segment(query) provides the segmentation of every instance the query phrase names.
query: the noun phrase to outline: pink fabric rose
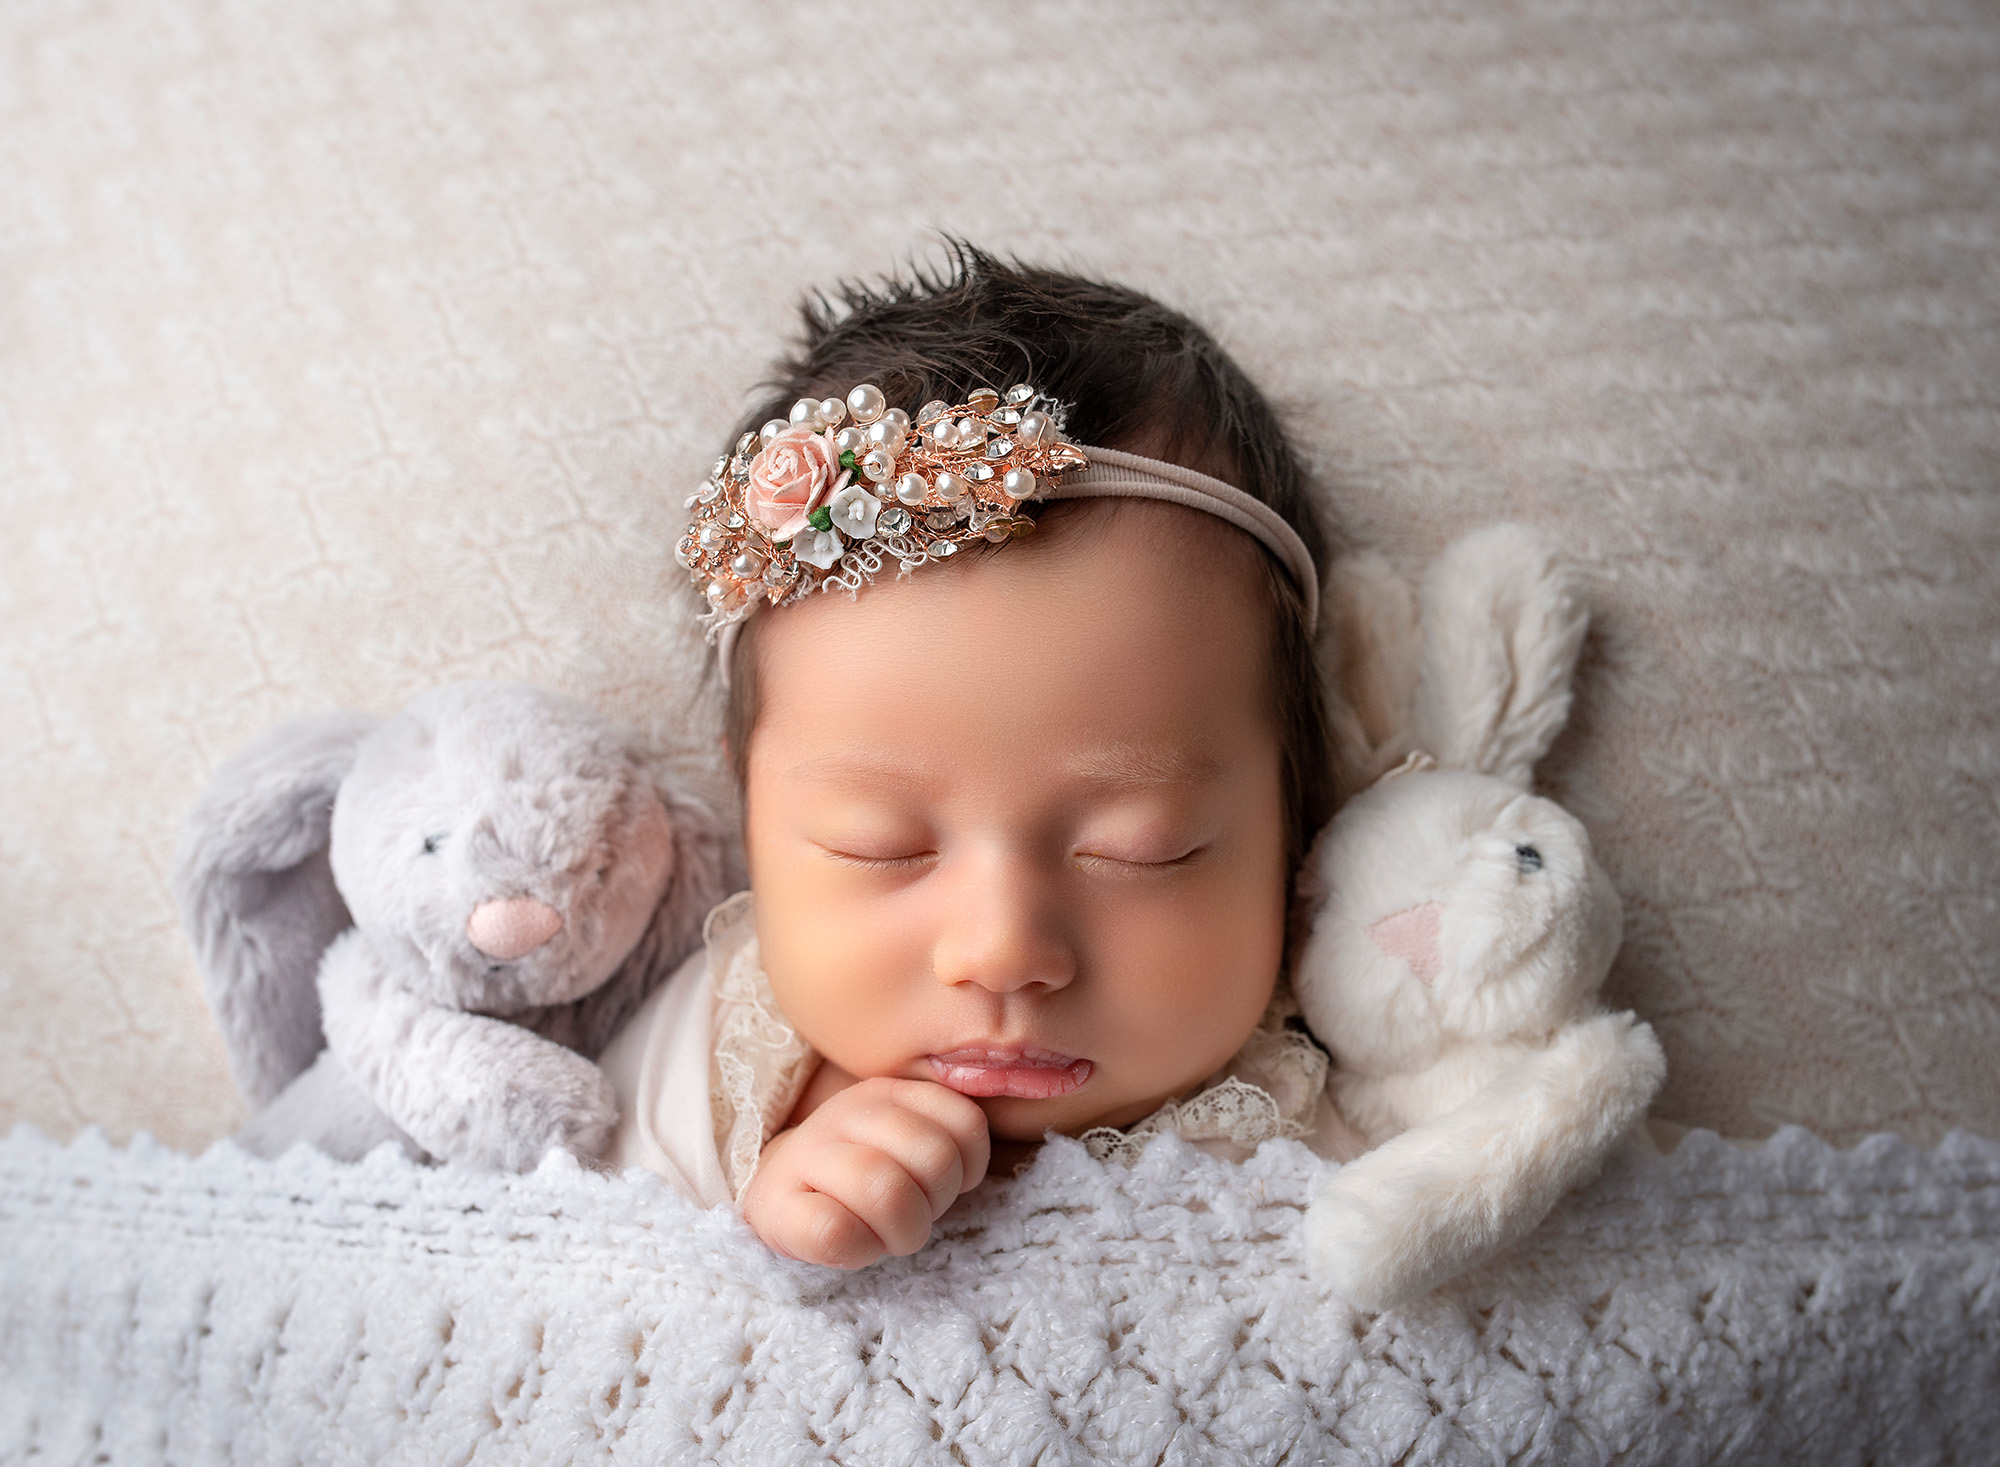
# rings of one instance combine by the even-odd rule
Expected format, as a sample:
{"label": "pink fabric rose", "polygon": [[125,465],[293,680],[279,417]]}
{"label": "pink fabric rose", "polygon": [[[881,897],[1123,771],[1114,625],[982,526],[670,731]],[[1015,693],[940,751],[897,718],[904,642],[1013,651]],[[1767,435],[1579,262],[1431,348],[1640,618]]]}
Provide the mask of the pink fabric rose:
{"label": "pink fabric rose", "polygon": [[776,541],[790,540],[807,526],[807,517],[828,495],[843,486],[852,475],[838,463],[838,455],[828,437],[800,426],[782,431],[752,459],[746,502],[747,513],[768,528]]}

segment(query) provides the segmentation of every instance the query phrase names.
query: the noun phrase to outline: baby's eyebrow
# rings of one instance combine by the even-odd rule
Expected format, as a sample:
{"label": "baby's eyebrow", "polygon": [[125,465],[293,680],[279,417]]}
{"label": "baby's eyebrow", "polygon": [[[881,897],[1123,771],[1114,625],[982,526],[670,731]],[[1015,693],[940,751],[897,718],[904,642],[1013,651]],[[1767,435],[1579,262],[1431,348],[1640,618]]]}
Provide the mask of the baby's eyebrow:
{"label": "baby's eyebrow", "polygon": [[[1206,748],[1183,746],[1111,745],[1085,750],[1063,761],[1063,774],[1076,783],[1105,787],[1143,787],[1200,785],[1213,782],[1224,774],[1224,763]],[[787,769],[788,778],[823,785],[849,788],[887,783],[918,786],[951,781],[953,770],[933,768],[923,759],[869,750],[852,750],[815,756]]]}
{"label": "baby's eyebrow", "polygon": [[1160,747],[1135,745],[1116,745],[1089,750],[1066,762],[1067,772],[1081,783],[1115,786],[1191,785],[1211,782],[1223,774],[1223,763],[1208,749],[1180,745]]}

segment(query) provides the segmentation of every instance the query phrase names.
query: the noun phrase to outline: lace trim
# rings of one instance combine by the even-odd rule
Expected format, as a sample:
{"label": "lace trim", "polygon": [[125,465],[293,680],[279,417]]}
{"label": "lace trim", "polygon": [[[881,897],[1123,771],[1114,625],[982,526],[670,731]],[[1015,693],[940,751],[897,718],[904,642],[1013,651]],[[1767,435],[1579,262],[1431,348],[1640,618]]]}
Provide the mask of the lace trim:
{"label": "lace trim", "polygon": [[763,1149],[795,1107],[819,1062],[817,1055],[780,1012],[758,958],[750,894],[743,891],[712,910],[704,927],[714,1007],[709,1097],[715,1139],[722,1172],[734,1198],[740,1199],[754,1174]]}
{"label": "lace trim", "polygon": [[[709,914],[704,931],[714,995],[714,1023],[709,1095],[718,1155],[733,1196],[739,1199],[755,1173],[762,1149],[794,1110],[820,1059],[780,1012],[758,957],[750,892],[732,896]],[[1168,1103],[1130,1128],[1095,1127],[1079,1138],[1094,1158],[1131,1165],[1153,1137],[1171,1131],[1190,1141],[1225,1141],[1249,1151],[1266,1139],[1310,1136],[1312,1113],[1327,1083],[1328,1059],[1308,1038],[1285,1022],[1300,1012],[1287,987],[1280,987],[1257,1028],[1229,1064],[1192,1097]]]}
{"label": "lace trim", "polygon": [[1130,1128],[1095,1127],[1079,1138],[1094,1159],[1132,1165],[1155,1136],[1171,1131],[1192,1142],[1222,1140],[1249,1151],[1265,1140],[1279,1138],[1304,1139],[1312,1133],[1312,1114],[1327,1082],[1329,1059],[1306,1035],[1286,1025],[1299,1008],[1286,987],[1277,990],[1262,1021],[1229,1064],[1201,1090],[1184,1101],[1171,1101]]}

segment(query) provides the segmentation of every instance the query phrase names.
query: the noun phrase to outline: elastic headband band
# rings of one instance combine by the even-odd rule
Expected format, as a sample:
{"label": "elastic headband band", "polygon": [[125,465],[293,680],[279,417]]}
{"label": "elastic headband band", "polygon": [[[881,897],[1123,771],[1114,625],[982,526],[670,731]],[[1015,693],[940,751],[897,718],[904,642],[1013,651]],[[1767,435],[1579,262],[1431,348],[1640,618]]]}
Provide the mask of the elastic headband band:
{"label": "elastic headband band", "polygon": [[1044,500],[1104,497],[1148,498],[1206,511],[1253,535],[1277,557],[1297,586],[1303,599],[1308,636],[1316,631],[1319,595],[1318,574],[1310,553],[1294,529],[1267,504],[1221,480],[1172,463],[1106,448],[1084,447],[1089,466],[1042,491]]}

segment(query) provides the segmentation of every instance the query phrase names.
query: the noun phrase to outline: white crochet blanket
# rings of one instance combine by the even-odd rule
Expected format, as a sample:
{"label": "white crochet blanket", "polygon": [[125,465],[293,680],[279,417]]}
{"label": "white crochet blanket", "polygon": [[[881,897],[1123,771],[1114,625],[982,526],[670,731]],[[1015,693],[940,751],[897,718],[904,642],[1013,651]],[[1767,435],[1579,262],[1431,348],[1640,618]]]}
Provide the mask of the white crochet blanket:
{"label": "white crochet blanket", "polygon": [[1881,1135],[1844,1154],[1794,1128],[1747,1152],[1695,1131],[1667,1158],[1628,1152],[1512,1255],[1397,1315],[1361,1316],[1316,1294],[1299,1264],[1300,1210],[1330,1165],[1283,1141],[1234,1168],[1164,1137],[1129,1172],[1057,1142],[1020,1179],[982,1194],[919,1256],[850,1276],[775,1261],[727,1212],[701,1213],[645,1175],[598,1176],[560,1157],[520,1179],[415,1167],[384,1152],[351,1168],[302,1152],[264,1164],[224,1143],[193,1159],[142,1140],[122,1151],[90,1133],[64,1148],[23,1127],[0,1146],[0,1460],[150,1462],[608,1462],[1112,1463],[1992,1461],[2000,1439],[2000,1146],[1955,1134],[1930,1153]]}

